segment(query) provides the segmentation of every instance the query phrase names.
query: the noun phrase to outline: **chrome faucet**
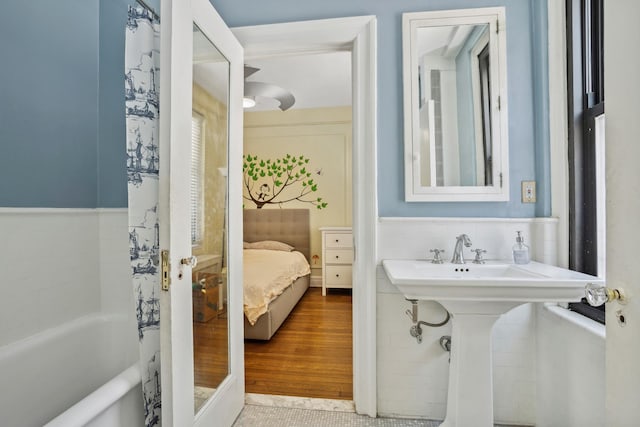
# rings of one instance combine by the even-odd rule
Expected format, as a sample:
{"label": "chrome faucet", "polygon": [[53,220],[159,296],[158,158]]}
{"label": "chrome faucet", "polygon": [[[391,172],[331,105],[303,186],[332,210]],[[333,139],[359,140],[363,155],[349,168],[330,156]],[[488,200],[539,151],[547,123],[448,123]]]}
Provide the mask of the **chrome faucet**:
{"label": "chrome faucet", "polygon": [[464,264],[465,262],[463,254],[463,244],[467,247],[471,247],[472,243],[468,235],[462,234],[456,237],[456,242],[451,263],[456,264]]}

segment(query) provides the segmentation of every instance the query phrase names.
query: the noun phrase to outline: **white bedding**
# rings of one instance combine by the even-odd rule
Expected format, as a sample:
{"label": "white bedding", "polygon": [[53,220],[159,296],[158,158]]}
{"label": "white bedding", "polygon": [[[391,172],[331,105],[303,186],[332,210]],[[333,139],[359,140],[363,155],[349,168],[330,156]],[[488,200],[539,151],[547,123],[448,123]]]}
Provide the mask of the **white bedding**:
{"label": "white bedding", "polygon": [[256,249],[245,249],[243,253],[244,293],[244,312],[250,324],[254,325],[258,318],[267,311],[268,304],[285,290],[296,279],[310,273],[310,266],[302,253],[295,251],[291,252]]}

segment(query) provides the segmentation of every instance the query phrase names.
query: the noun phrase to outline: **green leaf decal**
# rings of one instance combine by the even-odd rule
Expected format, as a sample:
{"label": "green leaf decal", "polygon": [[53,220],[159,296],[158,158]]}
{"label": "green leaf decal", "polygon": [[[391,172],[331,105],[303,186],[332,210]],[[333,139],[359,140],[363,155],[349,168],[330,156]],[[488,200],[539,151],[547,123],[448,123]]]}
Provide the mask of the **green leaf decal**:
{"label": "green leaf decal", "polygon": [[[255,202],[256,207],[261,208],[266,204],[282,204],[292,201],[310,203],[320,210],[325,208],[329,205],[320,197],[313,198],[309,193],[318,191],[318,185],[311,176],[314,175],[309,169],[310,160],[303,155],[294,156],[288,153],[279,158],[271,159],[261,159],[258,155],[247,154],[243,155],[243,161],[242,165],[244,177],[243,183],[244,187],[243,199]],[[269,176],[274,185],[269,190],[269,195],[265,198],[264,191],[257,191],[260,185],[268,185],[265,180]],[[258,182],[257,186],[253,183]]]}

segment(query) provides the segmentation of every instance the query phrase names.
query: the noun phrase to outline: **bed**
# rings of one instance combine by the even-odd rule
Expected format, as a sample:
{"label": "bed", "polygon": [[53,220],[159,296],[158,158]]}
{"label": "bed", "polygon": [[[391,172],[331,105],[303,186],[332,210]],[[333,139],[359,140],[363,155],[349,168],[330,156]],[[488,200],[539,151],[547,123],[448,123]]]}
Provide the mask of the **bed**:
{"label": "bed", "polygon": [[[308,264],[310,257],[310,236],[309,209],[245,209],[243,217],[244,242],[250,242],[275,241],[284,243],[289,245],[302,254]],[[270,301],[267,307],[266,312],[258,317],[254,324],[250,322],[245,313],[244,320],[245,339],[269,340],[283,323],[309,287],[310,275],[306,274],[298,278],[279,295]],[[245,267],[245,272],[252,267],[249,261]]]}

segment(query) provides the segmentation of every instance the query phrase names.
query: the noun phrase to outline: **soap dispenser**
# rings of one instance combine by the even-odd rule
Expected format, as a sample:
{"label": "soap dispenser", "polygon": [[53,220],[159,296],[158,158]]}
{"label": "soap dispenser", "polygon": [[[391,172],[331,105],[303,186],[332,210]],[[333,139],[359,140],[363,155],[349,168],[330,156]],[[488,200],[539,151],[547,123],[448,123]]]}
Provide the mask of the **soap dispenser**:
{"label": "soap dispenser", "polygon": [[513,247],[513,259],[515,264],[528,264],[530,261],[530,256],[529,247],[524,243],[524,239],[521,234],[521,231],[517,231],[516,243]]}

